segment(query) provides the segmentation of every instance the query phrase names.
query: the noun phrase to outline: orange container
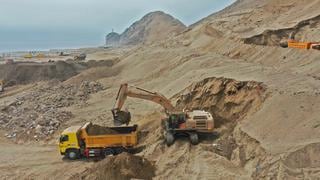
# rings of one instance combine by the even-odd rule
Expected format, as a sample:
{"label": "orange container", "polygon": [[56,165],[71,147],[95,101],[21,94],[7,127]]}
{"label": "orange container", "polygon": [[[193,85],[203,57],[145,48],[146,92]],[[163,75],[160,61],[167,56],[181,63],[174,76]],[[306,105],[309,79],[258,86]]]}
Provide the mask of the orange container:
{"label": "orange container", "polygon": [[296,42],[288,41],[288,47],[290,48],[305,49],[310,49],[310,48],[312,44],[311,42]]}

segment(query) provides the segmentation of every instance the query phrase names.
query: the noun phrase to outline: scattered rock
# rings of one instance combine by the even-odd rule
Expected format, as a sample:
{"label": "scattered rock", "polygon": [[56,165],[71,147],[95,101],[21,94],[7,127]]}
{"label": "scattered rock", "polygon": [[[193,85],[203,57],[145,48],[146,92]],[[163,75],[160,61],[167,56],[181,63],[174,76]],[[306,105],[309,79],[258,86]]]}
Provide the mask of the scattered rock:
{"label": "scattered rock", "polygon": [[72,117],[72,113],[61,109],[73,105],[83,106],[89,98],[90,94],[93,94],[103,90],[103,86],[99,83],[95,82],[84,82],[79,85],[53,85],[49,83],[38,87],[30,93],[25,94],[12,103],[5,107],[0,113],[0,128],[10,132],[5,136],[9,138],[28,139],[47,139],[49,135],[52,135],[61,125]]}

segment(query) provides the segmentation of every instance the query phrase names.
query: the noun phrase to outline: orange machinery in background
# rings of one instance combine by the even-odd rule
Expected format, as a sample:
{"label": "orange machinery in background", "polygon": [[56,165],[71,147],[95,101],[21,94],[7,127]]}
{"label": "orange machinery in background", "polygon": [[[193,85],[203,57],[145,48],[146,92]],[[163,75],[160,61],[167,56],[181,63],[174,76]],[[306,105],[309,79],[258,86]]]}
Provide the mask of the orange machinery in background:
{"label": "orange machinery in background", "polygon": [[320,50],[320,43],[318,42],[300,42],[290,39],[288,41],[288,47],[290,48],[305,49],[311,49]]}
{"label": "orange machinery in background", "polygon": [[295,36],[296,32],[291,32],[289,36],[289,39],[286,41],[284,41],[280,42],[280,46],[284,48],[288,48],[305,49],[310,50],[308,49],[320,50],[320,42],[300,42],[295,40]]}

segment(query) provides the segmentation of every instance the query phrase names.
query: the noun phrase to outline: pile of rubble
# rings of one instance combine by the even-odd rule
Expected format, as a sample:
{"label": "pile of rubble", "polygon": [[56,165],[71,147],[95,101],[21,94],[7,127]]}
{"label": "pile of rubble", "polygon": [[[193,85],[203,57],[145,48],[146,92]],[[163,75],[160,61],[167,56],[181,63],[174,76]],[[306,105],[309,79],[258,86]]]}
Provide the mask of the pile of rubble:
{"label": "pile of rubble", "polygon": [[54,134],[61,124],[68,120],[72,117],[72,113],[63,109],[64,107],[68,107],[72,105],[76,105],[83,106],[88,99],[90,94],[96,93],[104,89],[100,83],[94,82],[84,82],[79,85],[64,85],[60,84],[53,86],[49,83],[40,87],[36,87],[34,91],[23,95],[19,97],[13,102],[3,107],[0,112],[0,128],[6,130],[8,133],[4,135],[9,138],[22,139],[28,140],[33,139],[38,140],[50,138],[50,135]]}

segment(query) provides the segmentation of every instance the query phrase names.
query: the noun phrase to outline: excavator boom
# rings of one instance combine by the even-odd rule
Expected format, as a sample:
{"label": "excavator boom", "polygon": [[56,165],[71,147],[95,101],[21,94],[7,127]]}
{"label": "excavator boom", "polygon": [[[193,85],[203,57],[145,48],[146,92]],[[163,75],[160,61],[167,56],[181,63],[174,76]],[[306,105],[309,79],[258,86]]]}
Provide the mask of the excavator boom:
{"label": "excavator boom", "polygon": [[130,122],[131,118],[130,112],[122,110],[124,104],[128,96],[129,97],[141,99],[142,99],[154,102],[160,105],[165,109],[166,113],[172,112],[176,108],[171,104],[170,100],[161,94],[156,92],[152,92],[138,87],[132,86],[127,85],[129,84],[122,84],[119,89],[117,96],[115,105],[112,111],[113,116],[114,120],[114,124],[117,125],[127,124]]}

